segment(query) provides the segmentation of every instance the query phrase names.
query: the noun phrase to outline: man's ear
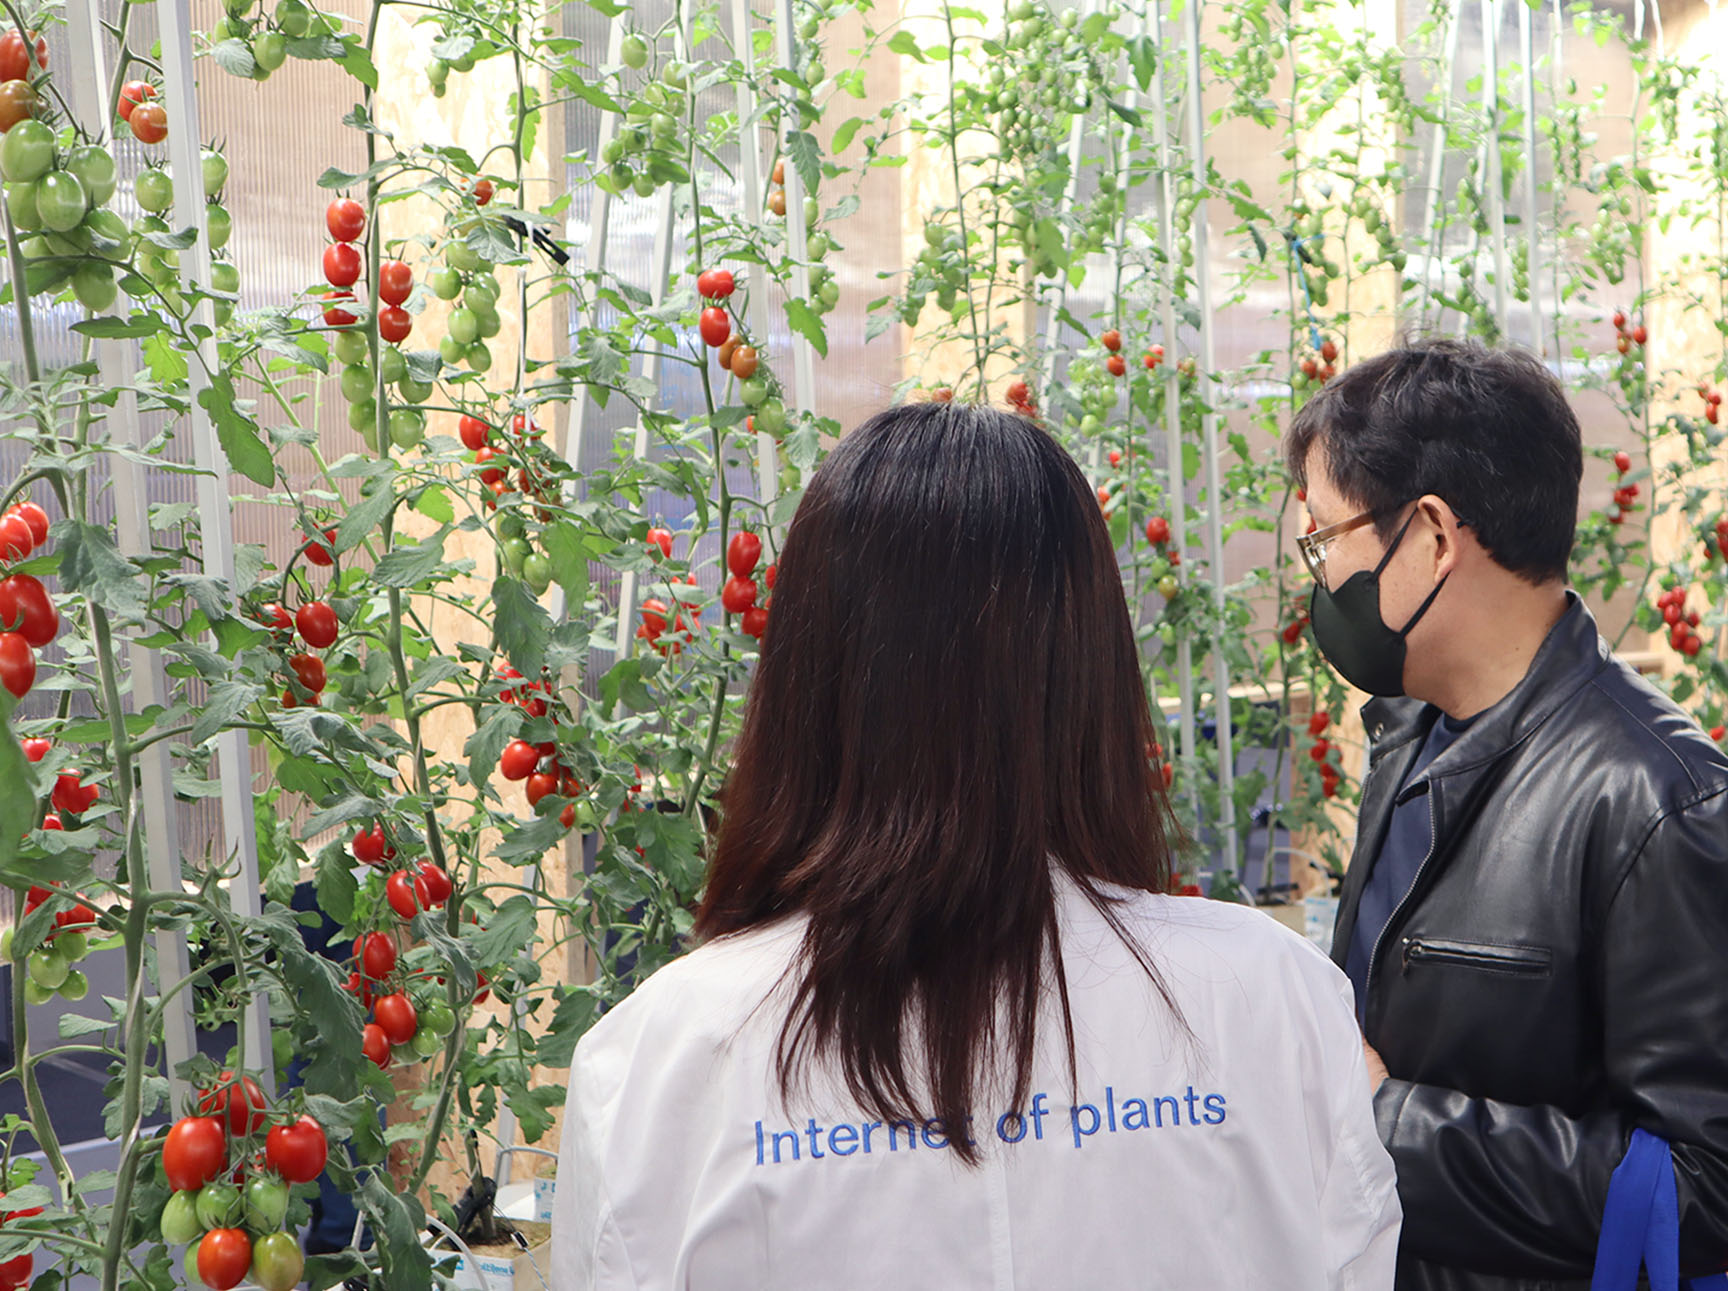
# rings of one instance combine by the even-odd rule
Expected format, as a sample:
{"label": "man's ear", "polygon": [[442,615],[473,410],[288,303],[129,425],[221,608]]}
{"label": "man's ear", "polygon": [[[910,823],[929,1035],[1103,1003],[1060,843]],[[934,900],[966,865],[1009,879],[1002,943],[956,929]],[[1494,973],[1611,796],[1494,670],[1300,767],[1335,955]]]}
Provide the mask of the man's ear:
{"label": "man's ear", "polygon": [[1417,508],[1425,526],[1433,530],[1435,537],[1435,576],[1437,580],[1453,572],[1458,566],[1461,554],[1462,526],[1450,506],[1437,496],[1429,494],[1418,500]]}

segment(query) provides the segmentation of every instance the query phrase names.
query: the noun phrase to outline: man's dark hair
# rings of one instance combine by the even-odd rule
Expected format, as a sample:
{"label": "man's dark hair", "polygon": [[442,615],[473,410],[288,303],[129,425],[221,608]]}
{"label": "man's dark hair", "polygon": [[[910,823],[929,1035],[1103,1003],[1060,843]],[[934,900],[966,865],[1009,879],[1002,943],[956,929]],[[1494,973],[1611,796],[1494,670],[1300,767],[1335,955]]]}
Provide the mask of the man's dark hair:
{"label": "man's dark hair", "polygon": [[1328,474],[1345,499],[1373,513],[1382,539],[1398,524],[1403,506],[1426,493],[1441,497],[1471,527],[1478,541],[1499,565],[1535,584],[1564,577],[1574,539],[1582,464],[1581,430],[1560,383],[1535,355],[1520,349],[1491,349],[1473,340],[1436,338],[1414,341],[1356,365],[1326,385],[1293,417],[1285,439],[1286,462],[1298,484],[1306,486],[1305,466],[1312,448],[1319,446]]}

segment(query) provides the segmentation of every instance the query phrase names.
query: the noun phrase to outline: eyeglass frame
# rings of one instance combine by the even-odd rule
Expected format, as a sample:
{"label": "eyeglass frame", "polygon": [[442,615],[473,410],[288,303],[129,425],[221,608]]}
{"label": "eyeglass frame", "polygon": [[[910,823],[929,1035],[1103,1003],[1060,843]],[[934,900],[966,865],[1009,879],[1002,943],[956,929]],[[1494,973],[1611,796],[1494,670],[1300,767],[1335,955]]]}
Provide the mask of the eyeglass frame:
{"label": "eyeglass frame", "polygon": [[[1326,548],[1332,543],[1346,534],[1373,522],[1381,512],[1371,509],[1317,531],[1297,536],[1298,550],[1310,574],[1320,586],[1330,589],[1325,577]],[[1469,527],[1470,522],[1452,510],[1459,527]],[[1402,510],[1408,503],[1399,504],[1397,510]]]}

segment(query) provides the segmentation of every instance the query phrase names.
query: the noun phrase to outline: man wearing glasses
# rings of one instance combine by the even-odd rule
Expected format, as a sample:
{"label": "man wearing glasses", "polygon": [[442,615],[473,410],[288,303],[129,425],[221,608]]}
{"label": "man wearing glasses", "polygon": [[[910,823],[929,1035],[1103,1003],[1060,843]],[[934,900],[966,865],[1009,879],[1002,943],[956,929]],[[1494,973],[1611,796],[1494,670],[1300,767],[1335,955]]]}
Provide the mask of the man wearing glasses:
{"label": "man wearing glasses", "polygon": [[1436,339],[1372,358],[1330,382],[1293,418],[1284,447],[1316,528],[1299,543],[1315,584],[1310,618],[1318,645],[1346,680],[1376,696],[1363,710],[1371,757],[1332,952],[1351,978],[1368,1050],[1379,1130],[1396,1163],[1405,1216],[1397,1286],[1403,1291],[1465,1291],[1589,1287],[1608,1184],[1636,1127],[1670,1141],[1677,1180],[1682,1274],[1704,1274],[1728,1267],[1728,760],[1685,713],[1609,653],[1586,606],[1566,585],[1582,468],[1580,430],[1558,381],[1530,354]]}

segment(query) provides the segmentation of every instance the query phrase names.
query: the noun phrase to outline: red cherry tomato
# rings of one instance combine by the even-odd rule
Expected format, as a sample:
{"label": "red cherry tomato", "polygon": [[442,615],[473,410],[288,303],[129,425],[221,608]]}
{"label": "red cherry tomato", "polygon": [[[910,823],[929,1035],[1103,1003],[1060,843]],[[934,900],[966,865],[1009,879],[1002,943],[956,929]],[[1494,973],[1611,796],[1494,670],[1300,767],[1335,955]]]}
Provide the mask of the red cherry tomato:
{"label": "red cherry tomato", "polygon": [[352,199],[336,199],[328,204],[326,212],[327,231],[334,241],[352,243],[360,237],[365,225],[365,209],[360,203]]}
{"label": "red cherry tomato", "polygon": [[364,976],[373,981],[381,981],[389,977],[396,967],[398,960],[396,945],[386,933],[373,932],[361,939],[360,960]]}
{"label": "red cherry tomato", "polygon": [[216,1177],[226,1164],[226,1139],[222,1121],[212,1116],[184,1117],[170,1129],[163,1146],[163,1166],[170,1187],[176,1191],[199,1188]]}
{"label": "red cherry tomato", "polygon": [[322,263],[324,275],[331,285],[339,287],[350,287],[359,279],[363,266],[359,249],[351,242],[335,242],[325,248]]}
{"label": "red cherry tomato", "polygon": [[292,618],[281,604],[273,602],[265,605],[260,613],[260,622],[273,631],[291,631],[293,626]]}
{"label": "red cherry tomato", "polygon": [[410,920],[422,909],[428,907],[429,903],[419,899],[425,887],[423,881],[415,882],[405,870],[392,873],[386,883],[386,898],[393,911],[404,921]]}
{"label": "red cherry tomato", "polygon": [[47,513],[38,505],[33,502],[27,501],[12,507],[10,513],[17,515],[25,521],[31,532],[34,545],[39,546],[45,542],[48,536],[50,523]]}
{"label": "red cherry tomato", "polygon": [[651,549],[658,549],[663,558],[670,558],[672,553],[673,537],[670,531],[659,527],[652,527],[647,531],[646,540]]}
{"label": "red cherry tomato", "polygon": [[324,530],[324,541],[320,541],[315,538],[308,540],[303,548],[306,559],[309,563],[319,567],[330,567],[334,561],[334,552],[333,548],[336,530],[332,527]]}
{"label": "red cherry tomato", "polygon": [[354,296],[348,291],[335,291],[324,293],[323,317],[326,324],[334,328],[341,328],[351,326],[357,322],[358,316],[349,308],[354,302]]}
{"label": "red cherry tomato", "polygon": [[334,610],[326,603],[319,601],[310,601],[300,606],[296,614],[296,626],[302,638],[314,648],[326,648],[334,643],[338,634],[338,621]]}
{"label": "red cherry tomato", "polygon": [[494,186],[492,180],[483,177],[476,182],[473,191],[474,199],[477,205],[487,205],[494,194]]}
{"label": "red cherry tomato", "polygon": [[389,1066],[392,1058],[390,1043],[381,1026],[376,1023],[367,1023],[363,1029],[363,1039],[362,1050],[364,1055],[381,1069]]}
{"label": "red cherry tomato", "polygon": [[43,584],[34,576],[18,574],[0,581],[0,629],[10,628],[20,633],[30,645],[39,648],[47,646],[58,633],[60,625],[59,616]]}
{"label": "red cherry tomato", "polygon": [[490,427],[484,422],[474,417],[463,415],[459,422],[459,435],[465,447],[476,452],[486,447],[490,433]]}
{"label": "red cherry tomato", "polygon": [[36,675],[36,662],[33,649],[21,632],[0,632],[0,683],[17,698],[23,698],[33,686]]}
{"label": "red cherry tomato", "polygon": [[379,310],[377,316],[379,335],[387,343],[398,344],[407,338],[412,331],[413,321],[412,317],[406,310],[395,304],[389,304]]}
{"label": "red cherry tomato", "polygon": [[291,668],[304,688],[315,693],[324,690],[326,683],[326,669],[323,661],[315,656],[304,654],[292,656],[289,662]]}
{"label": "red cherry tomato", "polygon": [[167,116],[164,106],[154,102],[147,102],[135,107],[127,119],[134,136],[139,142],[149,145],[157,144],[167,137],[168,129]]}
{"label": "red cherry tomato", "polygon": [[452,883],[446,871],[436,863],[428,861],[419,866],[418,875],[425,883],[430,905],[436,907],[444,905],[452,894]]}
{"label": "red cherry tomato", "polygon": [[755,605],[758,593],[758,587],[754,580],[735,576],[728,579],[722,590],[721,598],[723,607],[728,613],[741,614]]}
{"label": "red cherry tomato", "polygon": [[741,630],[753,638],[760,639],[765,632],[768,622],[769,614],[766,608],[758,606],[754,606],[744,612],[741,619]]}
{"label": "red cherry tomato", "polygon": [[34,763],[40,762],[52,748],[52,742],[46,738],[26,738],[21,741],[21,746],[28,761]]}
{"label": "red cherry tomato", "polygon": [[[30,73],[31,57],[24,37],[15,26],[8,25],[8,29],[0,40],[0,81],[25,79]],[[37,66],[46,69],[48,61],[47,45],[44,38],[37,34],[34,41]]]}
{"label": "red cherry tomato", "polygon": [[98,786],[82,786],[81,773],[71,772],[58,775],[50,800],[58,810],[69,814],[78,815],[88,810],[100,794]]}
{"label": "red cherry tomato", "polygon": [[386,304],[399,306],[404,304],[411,294],[413,283],[412,271],[409,265],[399,260],[389,260],[380,265],[378,277],[378,295]]}
{"label": "red cherry tomato", "polygon": [[318,1121],[307,1115],[302,1115],[291,1124],[272,1128],[266,1136],[265,1163],[290,1183],[310,1183],[323,1172],[328,1152],[326,1135]]}
{"label": "red cherry tomato", "polygon": [[375,825],[369,830],[363,829],[356,833],[351,845],[352,852],[357,859],[366,864],[377,865],[383,861],[387,845],[387,840],[381,826]]}
{"label": "red cherry tomato", "polygon": [[0,518],[0,561],[8,562],[22,560],[28,556],[37,544],[27,520],[15,513],[9,513]]}
{"label": "red cherry tomato", "polygon": [[727,560],[729,572],[739,578],[748,578],[755,570],[760,558],[762,543],[760,536],[748,530],[742,530],[733,535],[728,545]]}
{"label": "red cherry tomato", "polygon": [[155,89],[147,82],[139,80],[127,81],[122,88],[118,109],[122,119],[129,121],[135,108],[148,100],[155,98]]}
{"label": "red cherry tomato", "polygon": [[[0,1263],[0,1291],[15,1291],[28,1285],[33,1276],[34,1262],[33,1254],[28,1253]],[[18,1212],[22,1214],[40,1212]]]}
{"label": "red cherry tomato", "polygon": [[502,752],[499,763],[500,773],[508,780],[517,781],[526,779],[533,771],[540,758],[539,750],[532,744],[519,738],[510,742]]}
{"label": "red cherry tomato", "polygon": [[375,1017],[386,1038],[392,1044],[405,1044],[410,1042],[418,1029],[416,1012],[412,1004],[404,994],[396,993],[381,997],[375,1004]]}
{"label": "red cherry tomato", "polygon": [[231,1071],[223,1071],[216,1087],[204,1092],[197,1107],[202,1116],[221,1117],[225,1107],[229,1133],[237,1138],[253,1133],[264,1126],[266,1104],[262,1090],[250,1076],[235,1077]]}
{"label": "red cherry tomato", "polygon": [[1160,516],[1155,516],[1148,520],[1146,527],[1146,534],[1149,541],[1155,545],[1161,545],[1167,542],[1170,536],[1170,527],[1167,518]]}
{"label": "red cherry tomato", "polygon": [[557,789],[559,779],[556,775],[545,773],[534,773],[527,778],[526,795],[530,807],[536,806],[540,800]]}
{"label": "red cherry tomato", "polygon": [[731,334],[731,323],[726,311],[722,308],[714,306],[704,309],[701,314],[699,330],[704,341],[711,347],[718,347],[724,343]]}
{"label": "red cherry tomato", "polygon": [[704,294],[714,299],[724,299],[732,295],[735,288],[734,276],[729,270],[718,269],[712,271],[711,288]]}
{"label": "red cherry tomato", "polygon": [[243,1229],[223,1228],[207,1231],[200,1240],[196,1260],[199,1277],[212,1291],[229,1291],[243,1280],[252,1262],[251,1239]]}

